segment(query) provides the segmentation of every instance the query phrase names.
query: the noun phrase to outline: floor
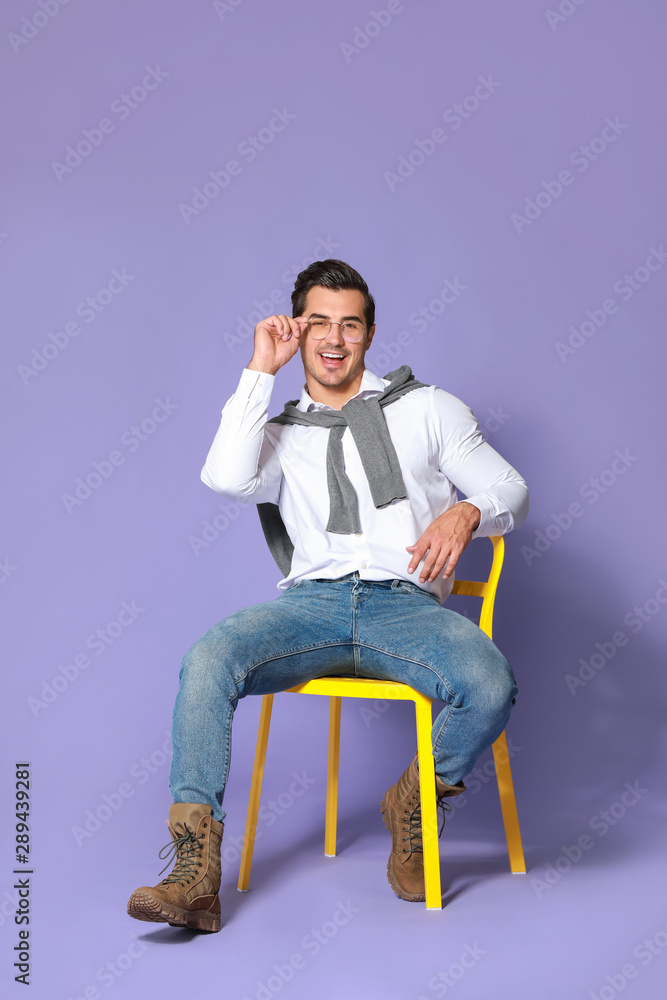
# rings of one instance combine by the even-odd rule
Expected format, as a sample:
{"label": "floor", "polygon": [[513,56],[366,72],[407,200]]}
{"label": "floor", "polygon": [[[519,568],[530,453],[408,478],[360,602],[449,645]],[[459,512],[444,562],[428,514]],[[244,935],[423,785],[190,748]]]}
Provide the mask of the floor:
{"label": "floor", "polygon": [[[328,1000],[421,1000],[439,997],[544,1000],[611,1000],[616,996],[662,1000],[667,976],[667,920],[664,836],[665,801],[656,792],[661,780],[620,783],[617,796],[603,790],[593,804],[576,789],[566,794],[530,786],[530,774],[517,757],[514,768],[528,874],[510,874],[490,754],[479,761],[481,781],[469,781],[465,804],[449,815],[441,841],[443,907],[440,911],[396,898],[386,879],[390,838],[380,818],[379,801],[386,787],[385,765],[372,759],[365,770],[342,753],[338,853],[334,859],[323,856],[325,761],[294,767],[297,758],[268,761],[249,892],[235,890],[252,756],[243,750],[228,784],[223,852],[222,929],[211,935],[131,920],[124,909],[133,887],[158,881],[160,847],[166,843],[164,770],[150,777],[141,796],[134,796],[85,838],[55,820],[35,868],[49,873],[35,893],[33,998],[183,998],[197,993],[241,1000],[270,1000],[274,996]],[[298,774],[304,793],[293,797],[286,790]]]}

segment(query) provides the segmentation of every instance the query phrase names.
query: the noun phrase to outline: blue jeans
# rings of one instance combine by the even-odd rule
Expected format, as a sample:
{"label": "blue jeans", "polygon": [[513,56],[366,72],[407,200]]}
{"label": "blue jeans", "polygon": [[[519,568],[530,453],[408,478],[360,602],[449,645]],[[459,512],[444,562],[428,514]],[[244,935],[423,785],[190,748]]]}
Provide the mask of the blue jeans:
{"label": "blue jeans", "polygon": [[169,788],[174,802],[211,804],[214,819],[224,820],[222,802],[230,765],[232,717],[240,696],[271,694],[320,676],[350,675],[403,682],[445,705],[431,728],[435,773],[448,784],[457,784],[472,770],[478,757],[496,740],[506,726],[517,688],[510,664],[484,632],[469,619],[441,605],[435,596],[404,580],[362,581],[356,572],[334,580],[301,580],[272,600],[231,613],[197,640],[183,658],[172,728],[173,754]]}

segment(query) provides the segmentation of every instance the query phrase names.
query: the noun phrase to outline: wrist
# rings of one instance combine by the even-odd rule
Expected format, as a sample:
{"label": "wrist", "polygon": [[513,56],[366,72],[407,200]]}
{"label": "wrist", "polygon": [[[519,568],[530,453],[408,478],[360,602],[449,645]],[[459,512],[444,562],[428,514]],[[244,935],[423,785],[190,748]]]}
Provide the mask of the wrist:
{"label": "wrist", "polygon": [[468,501],[461,501],[456,505],[460,506],[464,506],[470,517],[470,527],[472,531],[476,530],[481,522],[481,513],[480,509]]}
{"label": "wrist", "polygon": [[268,362],[259,360],[253,357],[250,362],[246,366],[246,368],[253,371],[258,371],[274,376],[280,368],[272,365]]}

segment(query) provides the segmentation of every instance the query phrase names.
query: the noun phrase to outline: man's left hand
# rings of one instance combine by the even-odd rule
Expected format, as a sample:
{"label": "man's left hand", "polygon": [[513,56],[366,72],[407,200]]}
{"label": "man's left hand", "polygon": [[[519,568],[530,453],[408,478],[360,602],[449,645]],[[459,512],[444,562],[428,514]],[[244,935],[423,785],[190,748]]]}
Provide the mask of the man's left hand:
{"label": "man's left hand", "polygon": [[444,580],[451,575],[461,554],[471,540],[472,533],[479,525],[481,516],[480,511],[474,504],[463,501],[452,507],[433,521],[423,533],[416,543],[405,548],[413,555],[408,567],[409,574],[414,571],[425,556],[424,563],[419,579],[419,583],[432,582],[439,575],[447,562],[447,568],[443,573]]}

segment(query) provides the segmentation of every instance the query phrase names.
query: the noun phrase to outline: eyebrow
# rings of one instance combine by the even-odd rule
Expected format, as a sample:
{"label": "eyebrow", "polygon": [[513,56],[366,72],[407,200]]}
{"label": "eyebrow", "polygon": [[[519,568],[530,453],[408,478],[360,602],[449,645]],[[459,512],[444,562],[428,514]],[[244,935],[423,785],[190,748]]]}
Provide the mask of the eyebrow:
{"label": "eyebrow", "polygon": [[[359,322],[363,322],[358,315],[350,315],[342,317],[341,322],[344,322],[348,320],[358,320]],[[329,320],[332,318],[325,314],[315,313],[311,313],[309,318],[324,318]]]}

